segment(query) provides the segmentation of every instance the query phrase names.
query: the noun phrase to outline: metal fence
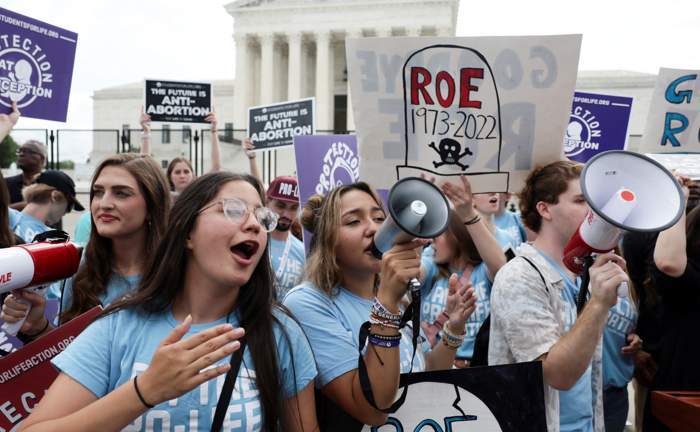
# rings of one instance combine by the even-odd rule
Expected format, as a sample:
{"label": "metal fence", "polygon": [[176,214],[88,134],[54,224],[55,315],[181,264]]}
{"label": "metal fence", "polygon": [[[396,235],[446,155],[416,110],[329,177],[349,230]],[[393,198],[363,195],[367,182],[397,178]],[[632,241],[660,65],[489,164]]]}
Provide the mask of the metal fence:
{"label": "metal fence", "polygon": [[[132,152],[140,152],[142,147],[142,129],[14,129],[11,135],[18,145],[31,139],[47,144],[47,157],[46,168],[51,169],[58,169],[61,161],[67,160],[66,156],[68,146],[92,150],[99,149],[106,154],[113,152],[117,153]],[[184,126],[180,129],[152,129],[150,134],[151,152],[165,169],[168,162],[176,157],[184,157],[190,161],[196,174],[200,175],[210,170],[211,159],[207,157],[211,152],[211,130],[207,128],[198,128]],[[247,135],[247,129],[228,129],[218,129],[218,135],[222,156],[222,162],[226,167],[225,158],[242,152],[242,143]],[[287,157],[292,153],[289,149],[259,151],[263,181],[268,182],[277,175],[280,158]],[[339,134],[351,134],[355,131],[339,130],[315,130],[317,135]],[[90,161],[94,164],[99,161]]]}

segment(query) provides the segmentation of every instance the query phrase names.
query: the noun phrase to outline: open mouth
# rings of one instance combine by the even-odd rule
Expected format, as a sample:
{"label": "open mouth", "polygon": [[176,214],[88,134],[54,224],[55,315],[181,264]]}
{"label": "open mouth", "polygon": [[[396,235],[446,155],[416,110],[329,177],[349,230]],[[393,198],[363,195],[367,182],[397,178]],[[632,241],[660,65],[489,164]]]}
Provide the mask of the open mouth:
{"label": "open mouth", "polygon": [[493,197],[489,199],[489,204],[490,204],[494,205],[498,203],[498,197],[496,196]]}
{"label": "open mouth", "polygon": [[257,251],[259,247],[259,243],[252,241],[245,241],[232,246],[230,249],[233,254],[245,260],[249,260]]}

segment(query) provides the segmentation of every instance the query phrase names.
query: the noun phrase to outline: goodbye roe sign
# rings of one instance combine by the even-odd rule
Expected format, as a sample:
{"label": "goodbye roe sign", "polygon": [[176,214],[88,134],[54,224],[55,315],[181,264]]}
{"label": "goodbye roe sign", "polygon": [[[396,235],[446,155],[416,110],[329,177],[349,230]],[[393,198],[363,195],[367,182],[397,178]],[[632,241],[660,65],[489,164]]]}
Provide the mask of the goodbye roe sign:
{"label": "goodbye roe sign", "polygon": [[67,112],[77,40],[77,34],[25,16],[0,8],[0,113],[10,113],[13,100],[25,117],[66,122]]}
{"label": "goodbye roe sign", "polygon": [[378,188],[388,188],[399,179],[423,173],[445,179],[467,174],[475,192],[519,190],[528,172],[537,164],[544,164],[562,158],[562,137],[566,128],[575,86],[581,35],[562,36],[524,37],[350,39],[347,44],[348,70],[361,159],[360,177]]}
{"label": "goodbye roe sign", "polygon": [[146,80],[145,85],[145,107],[146,114],[150,115],[152,121],[167,122],[204,123],[206,116],[210,113],[211,105],[211,84],[204,83]]}
{"label": "goodbye roe sign", "polygon": [[699,70],[685,70],[661,68],[656,83],[651,103],[644,134],[642,138],[640,151],[654,153],[700,152],[700,101],[697,96],[700,91],[700,80],[698,80]]}

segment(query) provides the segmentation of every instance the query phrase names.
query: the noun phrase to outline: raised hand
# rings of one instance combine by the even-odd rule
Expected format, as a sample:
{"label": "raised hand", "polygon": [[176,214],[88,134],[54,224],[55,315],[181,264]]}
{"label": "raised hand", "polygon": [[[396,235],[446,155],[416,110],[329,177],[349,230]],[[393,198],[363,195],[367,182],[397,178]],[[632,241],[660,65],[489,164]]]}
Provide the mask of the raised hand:
{"label": "raised hand", "polygon": [[244,334],[244,329],[236,328],[229,324],[223,324],[204,330],[185,339],[181,340],[190,328],[192,318],[189,316],[162,340],[154,354],[150,365],[139,378],[139,387],[143,397],[149,404],[156,405],[180,396],[192,390],[201,384],[227,372],[231,368],[229,363],[213,367],[209,367],[228,356],[241,347],[238,341]]}
{"label": "raised hand", "polygon": [[470,283],[466,285],[462,285],[456,274],[452,274],[448,282],[449,286],[445,312],[449,316],[448,325],[451,332],[455,334],[464,334],[467,320],[476,309],[476,296],[473,288]]}
{"label": "raised hand", "polygon": [[477,214],[473,204],[473,196],[470,184],[466,176],[462,175],[460,178],[460,185],[447,182],[442,183],[441,188],[446,197],[451,201],[457,214],[465,221],[473,218]]}
{"label": "raised hand", "polygon": [[252,142],[249,137],[246,137],[243,141],[242,146],[245,151],[246,154],[249,159],[252,159],[256,157],[256,155],[254,151],[255,150],[255,146]]}
{"label": "raised hand", "polygon": [[16,124],[21,114],[19,110],[15,101],[12,101],[12,111],[8,114],[0,114],[0,141],[4,140],[5,137],[10,133],[12,129]]}
{"label": "raised hand", "polygon": [[210,126],[211,132],[212,133],[216,133],[217,131],[217,119],[216,115],[214,111],[212,111],[205,117],[205,121],[210,123],[211,127]]}
{"label": "raised hand", "polygon": [[151,120],[150,115],[146,114],[144,110],[144,107],[142,105],[139,118],[139,122],[144,133],[149,133],[151,130]]}

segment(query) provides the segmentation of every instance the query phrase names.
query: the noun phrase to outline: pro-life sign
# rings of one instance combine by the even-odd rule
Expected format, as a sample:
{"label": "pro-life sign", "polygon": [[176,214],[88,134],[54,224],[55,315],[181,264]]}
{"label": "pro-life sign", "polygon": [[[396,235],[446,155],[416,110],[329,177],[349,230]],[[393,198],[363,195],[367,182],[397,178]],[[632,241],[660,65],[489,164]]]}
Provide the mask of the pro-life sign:
{"label": "pro-life sign", "polygon": [[58,371],[51,365],[50,360],[64,350],[101,312],[102,308],[97,306],[92,309],[10,355],[0,359],[0,432],[15,431],[20,422],[28,416],[58,375]]}
{"label": "pro-life sign", "polygon": [[290,146],[293,145],[293,137],[301,135],[312,135],[314,131],[314,98],[290,101],[278,104],[254,107],[249,108],[248,134],[256,150],[260,150]]}
{"label": "pro-life sign", "polygon": [[584,163],[597,154],[609,150],[622,150],[625,146],[633,98],[628,97],[576,92],[573,101],[571,114],[564,138],[564,154],[571,160]]}
{"label": "pro-life sign", "polygon": [[0,8],[0,113],[10,113],[13,100],[24,117],[66,122],[66,118],[78,35],[73,32]]}
{"label": "pro-life sign", "polygon": [[145,80],[145,112],[150,116],[152,121],[161,122],[205,123],[205,118],[211,111],[211,84],[206,83],[183,82],[156,80]]}

